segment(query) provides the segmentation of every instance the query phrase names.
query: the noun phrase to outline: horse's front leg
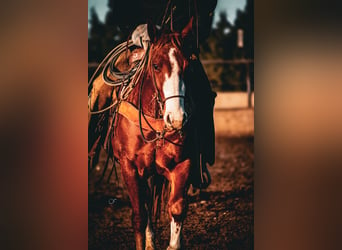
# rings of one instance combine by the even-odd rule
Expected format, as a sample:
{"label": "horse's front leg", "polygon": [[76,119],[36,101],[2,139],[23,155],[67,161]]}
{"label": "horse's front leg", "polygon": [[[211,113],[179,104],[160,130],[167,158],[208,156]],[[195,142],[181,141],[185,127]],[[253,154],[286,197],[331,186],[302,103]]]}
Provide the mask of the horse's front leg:
{"label": "horse's front leg", "polygon": [[167,250],[181,249],[181,233],[183,221],[186,215],[187,205],[186,198],[188,186],[188,180],[190,168],[190,160],[186,160],[175,167],[170,173],[170,179],[169,179],[171,186],[171,191],[169,201],[169,213],[171,220],[171,233],[170,242]]}
{"label": "horse's front leg", "polygon": [[153,250],[155,249],[154,240],[154,234],[152,228],[152,224],[151,215],[149,214],[146,228],[145,233],[145,250]]}
{"label": "horse's front leg", "polygon": [[151,191],[147,183],[147,181],[146,179],[143,183],[143,184],[145,187],[144,189],[146,192],[145,198],[146,197],[145,203],[146,201],[147,211],[147,223],[145,233],[145,250],[153,250],[155,249],[154,238],[154,234],[152,228],[152,218],[151,214],[152,208],[152,200]]}
{"label": "horse's front leg", "polygon": [[121,164],[121,169],[123,178],[126,184],[131,203],[132,207],[132,224],[134,231],[135,235],[136,247],[137,250],[145,250],[145,232],[147,224],[147,212],[145,206],[146,194],[145,185],[143,181],[139,177],[136,169],[133,163],[128,160],[124,160]]}

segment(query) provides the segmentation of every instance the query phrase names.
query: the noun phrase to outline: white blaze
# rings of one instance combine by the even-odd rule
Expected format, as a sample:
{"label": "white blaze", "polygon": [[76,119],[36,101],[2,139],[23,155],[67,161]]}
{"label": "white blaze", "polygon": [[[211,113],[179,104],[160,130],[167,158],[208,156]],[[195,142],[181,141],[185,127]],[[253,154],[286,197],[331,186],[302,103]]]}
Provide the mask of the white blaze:
{"label": "white blaze", "polygon": [[[174,48],[171,48],[168,54],[171,65],[171,73],[169,77],[166,73],[165,76],[165,81],[163,87],[164,98],[167,98],[172,96],[185,95],[185,85],[183,80],[179,76],[180,69],[177,61],[174,54]],[[169,115],[172,121],[182,121],[185,112],[184,109],[184,98],[179,98],[177,97],[166,100],[165,107],[165,111],[164,120],[168,125],[167,116]]]}
{"label": "white blaze", "polygon": [[148,218],[148,220],[145,232],[145,249],[155,249],[154,242],[154,235],[152,230],[150,218]]}
{"label": "white blaze", "polygon": [[171,225],[171,234],[169,246],[174,249],[180,249],[181,245],[181,235],[182,223],[176,223],[174,220],[174,218],[172,218]]}

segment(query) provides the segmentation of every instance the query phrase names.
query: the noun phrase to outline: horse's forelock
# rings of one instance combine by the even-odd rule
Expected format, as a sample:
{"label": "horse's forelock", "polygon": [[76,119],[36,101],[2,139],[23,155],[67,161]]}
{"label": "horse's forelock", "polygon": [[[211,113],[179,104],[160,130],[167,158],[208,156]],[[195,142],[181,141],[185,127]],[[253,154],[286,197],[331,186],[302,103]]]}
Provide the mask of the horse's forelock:
{"label": "horse's forelock", "polygon": [[150,51],[153,53],[157,53],[153,56],[156,56],[164,50],[165,54],[169,54],[168,53],[171,48],[175,48],[176,50],[176,58],[180,68],[184,71],[187,65],[187,63],[183,56],[182,49],[183,42],[182,38],[181,33],[173,32],[171,33],[162,33],[158,40],[153,44],[153,51],[155,52]]}
{"label": "horse's forelock", "polygon": [[170,45],[178,49],[181,49],[182,43],[181,33],[174,32],[172,33],[163,33],[156,42],[155,45],[156,48],[160,48],[165,46]]}

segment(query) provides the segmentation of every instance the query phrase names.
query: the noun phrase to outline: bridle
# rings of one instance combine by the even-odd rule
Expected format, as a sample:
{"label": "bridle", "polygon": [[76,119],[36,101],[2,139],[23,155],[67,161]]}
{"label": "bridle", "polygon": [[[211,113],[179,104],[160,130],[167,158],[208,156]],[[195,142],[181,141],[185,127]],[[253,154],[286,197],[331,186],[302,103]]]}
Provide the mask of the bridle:
{"label": "bridle", "polygon": [[[179,146],[183,146],[170,140],[165,137],[166,132],[170,132],[173,131],[178,132],[182,134],[181,130],[178,131],[171,126],[171,129],[165,125],[162,131],[155,130],[147,120],[143,111],[142,104],[142,88],[144,83],[144,79],[147,71],[146,70],[141,82],[139,90],[139,98],[138,102],[139,108],[138,106],[139,112],[139,126],[141,135],[143,139],[146,143],[151,143],[160,140],[165,140],[173,144]],[[159,88],[158,88],[156,79],[155,74],[155,70],[152,62],[149,62],[150,67],[149,71],[151,72],[153,85],[154,87],[156,100],[159,107],[159,116],[163,116],[163,112],[166,101],[176,98],[181,98],[186,99],[186,95],[175,95],[167,97],[162,100]],[[142,117],[150,128],[155,134],[155,138],[151,139],[147,139],[143,132],[142,125]],[[146,53],[149,53],[149,60],[152,60],[152,52],[154,48],[154,45],[149,45]],[[183,127],[188,122],[189,118],[188,115],[183,123]]]}
{"label": "bridle", "polygon": [[[123,53],[126,48],[134,46],[133,43],[130,39],[127,43],[125,42],[120,44],[111,51],[101,63],[91,78],[88,85],[89,101],[89,114],[100,114],[113,108],[114,108],[113,115],[113,121],[109,129],[113,128],[116,113],[121,102],[126,100],[138,83],[141,82],[138,92],[139,129],[143,140],[147,143],[151,143],[160,140],[164,141],[165,140],[177,146],[183,146],[165,138],[165,133],[173,131],[178,132],[181,136],[183,131],[167,127],[166,123],[162,131],[156,130],[148,121],[142,107],[142,88],[144,84],[147,72],[151,72],[155,98],[159,107],[159,118],[163,116],[163,112],[166,102],[171,99],[178,98],[186,99],[186,95],[175,95],[167,97],[163,100],[157,85],[153,63],[149,60],[152,60],[152,52],[155,46],[149,43],[143,58],[135,62],[131,70],[125,72],[121,72],[114,66],[121,53]],[[97,111],[91,111],[90,96],[93,81],[98,71],[103,66],[102,75],[102,79],[106,85],[120,88],[120,92],[118,98],[118,102],[111,103],[109,106]],[[155,137],[152,139],[147,139],[143,131],[142,120],[143,118],[151,131],[155,132]],[[183,121],[183,127],[189,121],[191,114]],[[107,76],[107,71],[108,73],[117,80],[113,80]]]}

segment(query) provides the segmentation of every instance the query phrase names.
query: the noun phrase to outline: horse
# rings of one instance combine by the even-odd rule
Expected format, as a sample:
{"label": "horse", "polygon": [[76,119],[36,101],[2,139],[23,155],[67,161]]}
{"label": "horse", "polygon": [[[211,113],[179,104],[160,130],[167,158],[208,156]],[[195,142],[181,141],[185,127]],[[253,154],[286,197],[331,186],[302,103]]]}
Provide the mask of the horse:
{"label": "horse", "polygon": [[[92,104],[93,109],[96,105],[103,106],[109,99],[115,106],[116,115],[114,120],[108,119],[107,123],[112,125],[112,134],[109,138],[109,151],[120,164],[122,176],[127,188],[132,208],[132,223],[135,237],[136,249],[155,249],[154,240],[154,233],[152,229],[152,188],[148,184],[148,178],[152,176],[162,176],[168,181],[170,189],[168,204],[168,212],[170,219],[171,234],[168,249],[180,249],[183,222],[186,216],[187,208],[187,195],[191,170],[194,163],[194,137],[191,119],[191,103],[187,87],[184,78],[189,65],[190,57],[187,48],[186,41],[191,36],[192,24],[192,18],[187,26],[180,32],[170,32],[159,34],[151,34],[151,41],[148,47],[137,48],[132,51],[122,55],[116,64],[116,68],[131,69],[132,65],[136,65],[137,59],[146,60],[141,73],[133,85],[122,85],[118,88],[108,86],[104,88],[103,79],[99,76],[93,83],[101,88],[101,94],[106,97]],[[106,71],[105,76],[111,78],[110,74]]]}

